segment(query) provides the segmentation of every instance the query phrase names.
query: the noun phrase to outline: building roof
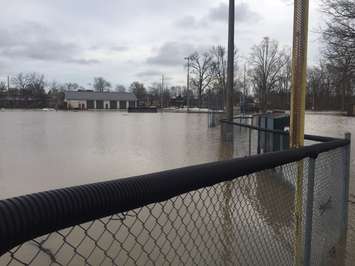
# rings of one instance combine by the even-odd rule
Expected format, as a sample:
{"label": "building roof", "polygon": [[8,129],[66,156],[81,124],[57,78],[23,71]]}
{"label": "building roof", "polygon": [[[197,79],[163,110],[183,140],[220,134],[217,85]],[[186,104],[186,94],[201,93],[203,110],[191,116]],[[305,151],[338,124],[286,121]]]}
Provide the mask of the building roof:
{"label": "building roof", "polygon": [[80,91],[66,91],[65,94],[65,100],[94,100],[115,101],[137,101],[137,97],[132,93],[124,92],[100,92]]}

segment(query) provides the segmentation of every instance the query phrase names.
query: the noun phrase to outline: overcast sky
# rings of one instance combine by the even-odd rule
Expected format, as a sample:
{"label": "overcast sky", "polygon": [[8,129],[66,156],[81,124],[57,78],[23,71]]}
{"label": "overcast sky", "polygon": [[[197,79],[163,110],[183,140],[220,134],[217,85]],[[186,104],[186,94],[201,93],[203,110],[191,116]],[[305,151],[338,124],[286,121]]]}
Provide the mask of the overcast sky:
{"label": "overcast sky", "polygon": [[[227,46],[227,28],[228,0],[71,0],[0,0],[1,7],[0,24],[0,78],[20,72],[37,72],[45,74],[47,81],[55,80],[59,82],[76,82],[87,88],[95,76],[102,76],[114,84],[122,84],[126,86],[136,80],[144,82],[148,87],[150,83],[160,80],[162,74],[166,75],[168,83],[182,85],[186,83],[184,64],[184,57],[197,50],[201,51],[219,44]],[[293,5],[291,0],[236,0],[236,45],[241,55],[248,56],[252,45],[259,43],[264,36],[268,36],[279,41],[281,46],[291,46],[292,36]],[[310,44],[309,58],[312,64],[318,61],[319,36],[316,32],[321,24],[321,16],[319,10],[318,1],[310,1]]]}

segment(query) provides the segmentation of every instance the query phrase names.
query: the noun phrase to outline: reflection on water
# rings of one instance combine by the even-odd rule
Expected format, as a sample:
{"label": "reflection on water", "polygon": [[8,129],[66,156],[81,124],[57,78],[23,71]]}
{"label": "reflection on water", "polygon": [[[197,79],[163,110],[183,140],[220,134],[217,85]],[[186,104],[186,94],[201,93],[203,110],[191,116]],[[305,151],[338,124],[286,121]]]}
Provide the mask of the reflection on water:
{"label": "reflection on water", "polygon": [[275,169],[264,171],[255,175],[256,189],[255,194],[252,201],[256,209],[265,219],[266,223],[273,227],[273,228],[277,234],[280,230],[285,227],[291,227],[292,223],[292,217],[294,206],[294,191],[292,187],[287,183],[283,182],[282,173],[277,173]]}
{"label": "reflection on water", "polygon": [[[222,262],[223,260],[224,265],[233,265],[233,259],[232,255],[233,251],[232,240],[233,242],[232,234],[233,230],[232,228],[233,224],[232,217],[233,217],[231,204],[233,204],[232,194],[233,182],[231,181],[226,181],[222,186],[222,193],[223,199],[219,202],[221,206],[220,207],[222,211],[221,223],[223,235],[223,239],[222,243],[223,247]],[[219,154],[219,160],[225,160],[233,158],[234,153],[233,136],[234,127],[227,124],[222,124],[221,129],[222,138],[221,139]]]}
{"label": "reflection on water", "polygon": [[251,205],[261,218],[265,224],[269,226],[272,230],[274,241],[279,241],[283,247],[289,252],[290,257],[292,253],[293,237],[293,222],[294,200],[294,190],[290,184],[284,181],[284,178],[280,168],[267,170],[248,176],[249,180],[246,182],[241,184],[241,191],[248,199]]}

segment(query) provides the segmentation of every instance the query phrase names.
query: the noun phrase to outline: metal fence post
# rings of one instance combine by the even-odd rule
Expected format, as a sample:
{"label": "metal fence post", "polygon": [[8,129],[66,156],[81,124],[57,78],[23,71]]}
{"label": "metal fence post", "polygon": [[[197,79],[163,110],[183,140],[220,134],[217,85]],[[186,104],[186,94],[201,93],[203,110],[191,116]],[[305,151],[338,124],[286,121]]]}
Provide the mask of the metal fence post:
{"label": "metal fence post", "polygon": [[[260,154],[261,152],[260,144],[261,132],[260,130],[257,130],[258,135],[257,144],[257,154]],[[258,126],[260,129],[261,125],[261,116],[258,116]]]}
{"label": "metal fence post", "polygon": [[281,133],[280,135],[279,150],[277,151],[282,151],[284,146],[283,143],[283,136]]}
{"label": "metal fence post", "polygon": [[251,154],[251,133],[252,129],[250,127],[249,129],[249,157]]}
{"label": "metal fence post", "polygon": [[345,237],[347,233],[348,221],[348,211],[349,195],[350,175],[350,165],[351,147],[351,133],[347,132],[346,134],[345,132],[345,139],[349,140],[350,142],[345,148],[346,149],[345,154],[346,158],[345,159],[345,164],[344,183],[344,225]]}
{"label": "metal fence post", "polygon": [[[266,131],[264,131],[264,145],[263,150],[264,154],[266,152],[271,152],[268,149],[268,136],[269,138],[268,134],[270,134]],[[268,119],[269,118],[265,117],[265,129],[268,129]]]}
{"label": "metal fence post", "polygon": [[308,171],[308,176],[307,197],[306,209],[305,226],[304,251],[304,265],[307,266],[311,265],[311,255],[312,237],[313,213],[314,193],[314,189],[315,167],[315,163],[316,159],[314,158],[309,158]]}

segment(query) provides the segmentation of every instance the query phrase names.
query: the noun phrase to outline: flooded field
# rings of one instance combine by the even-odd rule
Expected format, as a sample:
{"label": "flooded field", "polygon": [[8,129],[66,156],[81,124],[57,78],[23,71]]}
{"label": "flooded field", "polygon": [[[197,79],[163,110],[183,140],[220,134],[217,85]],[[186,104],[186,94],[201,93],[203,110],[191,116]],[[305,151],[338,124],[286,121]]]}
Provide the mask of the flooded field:
{"label": "flooded field", "polygon": [[0,198],[6,198],[27,193],[130,176],[212,161],[219,160],[220,145],[218,129],[208,129],[206,114],[181,114],[167,113],[147,114],[115,112],[60,112],[10,111],[0,113]]}
{"label": "flooded field", "polygon": [[[169,113],[147,114],[131,114],[116,112],[43,112],[6,111],[0,113],[0,146],[0,198],[4,198],[51,189],[118,178],[229,158],[246,155],[248,135],[240,131],[236,133],[237,143],[233,149],[220,141],[220,128],[208,128],[206,114],[179,114]],[[270,181],[270,173],[261,179],[257,174],[250,178],[247,184],[231,191],[240,197],[239,207],[254,211],[252,216],[247,219],[256,219],[260,226],[243,232],[248,239],[256,229],[263,231],[262,235],[276,241],[275,247],[285,253],[289,252],[292,245],[291,221],[293,192],[283,185]],[[311,114],[306,116],[306,133],[337,137],[343,137],[345,131],[352,132],[355,137],[355,119],[321,114]],[[350,204],[350,233],[348,239],[350,246],[354,246],[355,236],[353,232],[355,221],[354,207]],[[163,217],[163,223],[168,225],[160,230],[171,230],[175,226],[181,230],[186,230],[170,221],[171,217]],[[355,161],[353,155],[351,174],[351,193],[355,195]],[[194,220],[203,231],[211,232],[210,224],[206,223],[202,216],[201,220]],[[237,219],[235,226],[236,230],[245,229],[246,224]],[[143,221],[152,210],[148,209],[140,212]],[[222,207],[213,215],[226,218]],[[231,256],[223,253],[210,258],[212,263],[217,258]],[[196,205],[196,211],[200,214],[204,206]],[[282,265],[281,261],[270,260],[275,265]],[[204,214],[215,211],[208,209],[203,210]],[[218,249],[223,251],[223,243],[219,243]],[[239,212],[235,210],[227,215],[235,215]],[[181,238],[178,243],[185,243],[186,239]],[[272,192],[271,187],[277,188],[277,193]],[[351,259],[352,253],[348,252],[347,257]],[[275,207],[286,212],[275,211]],[[213,236],[208,241],[216,241]],[[224,233],[215,231],[216,235]],[[255,143],[251,146],[255,151]],[[182,212],[181,217],[187,217]],[[205,235],[199,230],[199,235]],[[243,248],[237,247],[243,253]],[[191,258],[185,254],[185,259]],[[278,200],[282,196],[284,201]],[[200,260],[202,264],[207,262]],[[181,219],[180,224],[185,222]],[[355,147],[353,142],[353,152]]]}

